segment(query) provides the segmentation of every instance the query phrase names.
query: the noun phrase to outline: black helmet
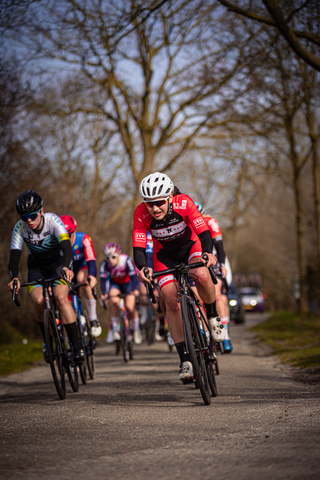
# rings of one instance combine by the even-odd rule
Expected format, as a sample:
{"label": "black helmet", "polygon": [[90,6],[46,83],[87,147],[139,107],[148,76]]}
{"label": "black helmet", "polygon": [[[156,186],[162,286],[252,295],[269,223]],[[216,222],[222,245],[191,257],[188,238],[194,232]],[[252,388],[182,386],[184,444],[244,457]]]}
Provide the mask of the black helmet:
{"label": "black helmet", "polygon": [[16,209],[19,215],[23,215],[35,212],[39,210],[43,205],[43,200],[41,196],[36,192],[33,190],[28,190],[20,195],[17,200],[16,207]]}

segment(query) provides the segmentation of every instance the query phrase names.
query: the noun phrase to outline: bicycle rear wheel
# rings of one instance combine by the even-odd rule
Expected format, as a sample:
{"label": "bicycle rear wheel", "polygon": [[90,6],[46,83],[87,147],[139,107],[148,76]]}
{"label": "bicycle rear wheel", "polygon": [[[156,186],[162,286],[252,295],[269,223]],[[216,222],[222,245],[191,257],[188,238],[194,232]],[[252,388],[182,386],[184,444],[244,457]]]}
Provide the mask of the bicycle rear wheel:
{"label": "bicycle rear wheel", "polygon": [[66,395],[65,372],[63,362],[62,349],[59,335],[55,324],[55,320],[51,310],[44,310],[44,333],[46,346],[51,370],[52,375],[57,392],[60,399],[64,399]]}
{"label": "bicycle rear wheel", "polygon": [[120,312],[120,333],[121,339],[120,341],[124,360],[126,363],[129,362],[130,358],[130,352],[128,346],[128,335],[127,330],[126,319],[124,314],[121,309]]}
{"label": "bicycle rear wheel", "polygon": [[79,381],[77,368],[75,364],[71,361],[72,355],[72,348],[70,345],[69,339],[65,336],[63,340],[62,338],[62,348],[65,368],[69,381],[71,387],[74,392],[77,392],[79,389]]}
{"label": "bicycle rear wheel", "polygon": [[181,302],[181,309],[185,327],[186,345],[190,355],[195,377],[196,383],[200,390],[203,400],[206,405],[211,405],[211,400],[210,389],[206,365],[203,353],[203,351],[199,334],[199,324],[194,310],[187,297],[182,295]]}
{"label": "bicycle rear wheel", "polygon": [[84,331],[86,338],[86,359],[88,370],[89,375],[91,379],[95,379],[95,354],[94,350],[96,346],[96,341],[92,334],[91,333],[91,327],[90,322],[88,316],[86,312],[83,312],[84,317],[85,316],[86,320],[85,333]]}

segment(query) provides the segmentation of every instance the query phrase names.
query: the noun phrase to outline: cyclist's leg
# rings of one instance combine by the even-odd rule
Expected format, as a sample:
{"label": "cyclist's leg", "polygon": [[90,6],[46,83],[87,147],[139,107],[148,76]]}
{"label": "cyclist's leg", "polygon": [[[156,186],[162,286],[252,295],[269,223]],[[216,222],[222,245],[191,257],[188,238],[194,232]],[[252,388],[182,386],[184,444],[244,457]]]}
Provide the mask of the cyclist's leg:
{"label": "cyclist's leg", "polygon": [[[101,335],[101,327],[99,322],[97,318],[96,307],[96,300],[93,295],[91,286],[88,285],[80,288],[81,295],[85,302],[87,309],[90,323],[91,327],[91,331],[92,335],[97,336]],[[88,266],[82,266],[76,275],[77,283],[86,283],[88,279]]]}
{"label": "cyclist's leg", "polygon": [[63,281],[59,281],[59,283],[55,284],[53,289],[53,293],[60,313],[61,319],[74,350],[74,358],[73,356],[75,362],[84,362],[84,353],[81,347],[78,334],[78,329],[77,327],[75,313],[71,304],[68,299],[69,288]]}
{"label": "cyclist's leg", "polygon": [[112,326],[114,340],[120,340],[120,320],[119,311],[120,297],[118,296],[121,292],[120,286],[114,283],[110,285],[108,304],[109,308],[109,314]]}
{"label": "cyclist's leg", "polygon": [[224,353],[231,353],[232,349],[230,338],[228,324],[229,326],[229,309],[227,295],[223,294],[222,291],[223,285],[223,281],[218,277],[218,282],[216,286],[216,301],[217,311],[220,317],[222,325],[224,326],[225,334],[225,338],[223,342]]}
{"label": "cyclist's leg", "polygon": [[131,294],[134,290],[133,285],[131,280],[122,286],[122,290],[126,295],[124,302],[127,313],[128,318],[132,326],[133,334],[133,338],[135,343],[140,344],[142,341],[142,337],[140,329],[138,312],[136,306],[136,296],[139,292],[135,290],[135,294]]}

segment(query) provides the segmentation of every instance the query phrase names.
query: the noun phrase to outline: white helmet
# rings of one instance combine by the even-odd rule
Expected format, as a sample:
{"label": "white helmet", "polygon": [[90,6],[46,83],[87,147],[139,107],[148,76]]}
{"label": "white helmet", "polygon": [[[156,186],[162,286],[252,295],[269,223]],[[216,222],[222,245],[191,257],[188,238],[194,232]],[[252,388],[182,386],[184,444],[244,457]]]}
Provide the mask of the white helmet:
{"label": "white helmet", "polygon": [[140,185],[139,190],[140,195],[144,200],[151,201],[158,198],[164,197],[168,197],[173,191],[174,185],[170,178],[166,174],[158,172],[156,172],[149,175],[143,179]]}

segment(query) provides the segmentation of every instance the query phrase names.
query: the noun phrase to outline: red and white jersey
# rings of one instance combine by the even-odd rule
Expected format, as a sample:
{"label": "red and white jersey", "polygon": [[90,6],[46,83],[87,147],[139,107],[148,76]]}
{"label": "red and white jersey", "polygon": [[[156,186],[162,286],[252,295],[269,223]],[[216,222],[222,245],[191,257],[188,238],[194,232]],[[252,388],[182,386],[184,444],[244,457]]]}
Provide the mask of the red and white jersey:
{"label": "red and white jersey", "polygon": [[204,220],[210,232],[212,239],[218,240],[222,240],[222,235],[220,227],[217,221],[213,218],[209,216],[203,216]]}
{"label": "red and white jersey", "polygon": [[155,219],[148,211],[146,205],[142,202],[136,209],[134,215],[133,240],[133,247],[147,248],[147,235],[148,229],[151,233],[154,241],[154,246],[158,251],[161,247],[164,250],[178,250],[191,241],[197,241],[197,234],[209,230],[201,214],[192,200],[187,194],[178,194],[173,197],[172,202],[169,207],[169,212],[164,219],[160,220]]}

